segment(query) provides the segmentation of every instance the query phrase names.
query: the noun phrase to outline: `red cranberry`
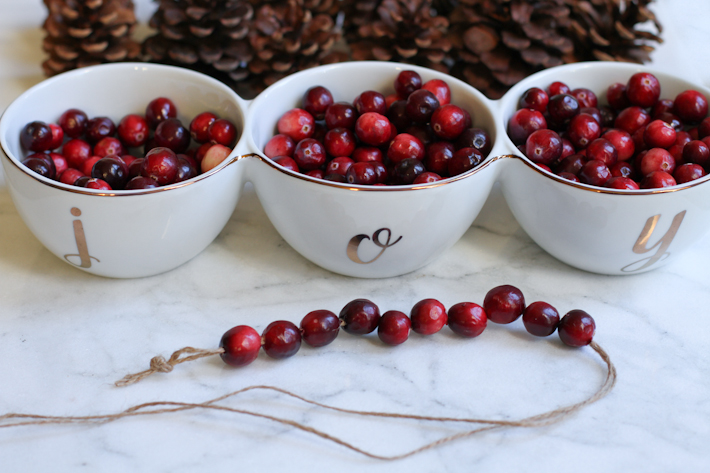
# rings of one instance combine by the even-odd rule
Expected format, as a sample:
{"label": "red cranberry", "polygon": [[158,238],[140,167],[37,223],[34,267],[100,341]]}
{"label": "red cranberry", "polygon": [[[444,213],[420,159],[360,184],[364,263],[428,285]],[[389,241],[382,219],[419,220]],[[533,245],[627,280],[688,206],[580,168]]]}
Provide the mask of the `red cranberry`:
{"label": "red cranberry", "polygon": [[555,172],[558,174],[565,173],[569,173],[574,175],[578,174],[581,169],[587,160],[586,161],[585,157],[579,154],[574,154],[563,159],[559,162],[555,168]]}
{"label": "red cranberry", "polygon": [[422,88],[414,92],[408,96],[406,110],[408,115],[413,122],[418,123],[425,123],[429,122],[431,117],[434,112],[440,105],[440,104],[437,98],[433,93],[426,89]]}
{"label": "red cranberry", "polygon": [[233,328],[224,333],[218,346],[225,351],[219,355],[225,363],[231,366],[238,367],[247,365],[254,361],[258,356],[259,350],[261,347],[261,337],[256,330],[248,326],[242,325]]}
{"label": "red cranberry", "polygon": [[221,118],[217,118],[209,127],[208,130],[209,140],[214,143],[229,147],[233,147],[237,138],[237,127],[229,120]]}
{"label": "red cranberry", "polygon": [[589,89],[585,88],[576,88],[569,93],[577,100],[581,107],[597,107],[598,101],[597,97],[595,93]]}
{"label": "red cranberry", "polygon": [[52,123],[47,124],[50,128],[52,135],[52,139],[48,149],[53,150],[58,149],[63,144],[64,136],[64,131],[59,125]]}
{"label": "red cranberry", "polygon": [[93,155],[103,157],[110,155],[115,155],[120,156],[125,154],[125,150],[120,140],[116,138],[112,137],[105,137],[94,145],[93,151]]}
{"label": "red cranberry", "polygon": [[421,141],[412,135],[405,133],[399,133],[389,145],[387,152],[387,156],[390,161],[396,164],[406,159],[412,158],[422,160],[425,156],[425,148]]}
{"label": "red cranberry", "polygon": [[262,343],[264,351],[268,356],[277,359],[282,359],[287,358],[296,354],[300,348],[301,344],[301,333],[297,326],[288,321],[275,321],[268,325],[262,334]]}
{"label": "red cranberry", "polygon": [[547,110],[551,120],[556,124],[561,125],[566,123],[579,113],[580,105],[576,98],[568,94],[559,94],[550,97]]}
{"label": "red cranberry", "polygon": [[516,287],[509,285],[501,285],[490,290],[485,296],[483,307],[489,319],[494,323],[505,324],[511,323],[521,316],[525,308],[525,300],[521,291]]}
{"label": "red cranberry", "polygon": [[347,171],[354,162],[353,160],[347,157],[336,157],[329,162],[326,166],[325,174],[338,174],[344,176],[346,176]]}
{"label": "red cranberry", "polygon": [[626,94],[631,104],[645,108],[653,106],[658,100],[660,96],[661,87],[657,78],[652,74],[645,72],[640,72],[631,76],[627,83],[626,90]]}
{"label": "red cranberry", "polygon": [[48,156],[52,163],[55,169],[55,179],[59,179],[64,171],[69,168],[66,159],[62,155],[58,153],[50,152]]}
{"label": "red cranberry", "polygon": [[85,161],[91,156],[91,145],[84,140],[76,139],[72,139],[65,143],[62,149],[62,153],[67,160],[70,168],[80,169]]}
{"label": "red cranberry", "polygon": [[673,114],[668,112],[662,113],[656,116],[655,119],[661,120],[669,125],[675,132],[682,131],[684,125],[680,120],[680,118]]}
{"label": "red cranberry", "polygon": [[284,113],[279,119],[277,123],[277,129],[280,134],[284,134],[290,137],[296,142],[298,142],[313,135],[314,131],[315,123],[313,116],[303,109],[295,108]]}
{"label": "red cranberry", "polygon": [[487,315],[483,307],[477,304],[469,302],[462,302],[454,305],[449,308],[448,315],[448,325],[453,332],[461,336],[472,338],[481,334],[485,329],[487,325]]}
{"label": "red cranberry", "polygon": [[392,132],[392,128],[390,122],[384,115],[374,112],[368,112],[358,116],[355,126],[355,135],[364,143],[373,146],[381,146],[389,141]]}
{"label": "red cranberry", "polygon": [[626,161],[633,157],[635,150],[635,146],[631,135],[625,131],[617,129],[610,129],[602,134],[602,138],[608,140],[613,145],[617,152],[617,159],[620,161]]}
{"label": "red cranberry", "polygon": [[37,152],[48,151],[53,141],[52,131],[48,124],[40,121],[33,121],[24,126],[20,134],[20,141],[22,146],[27,150]]}
{"label": "red cranberry", "polygon": [[638,168],[642,176],[645,176],[655,171],[663,171],[672,174],[675,168],[675,161],[668,151],[661,148],[652,148],[645,154],[638,164]]}
{"label": "red cranberry", "polygon": [[442,175],[448,175],[448,161],[453,155],[455,150],[454,145],[449,142],[444,141],[441,141],[430,144],[426,149],[426,156],[424,160],[425,167],[430,171]]}
{"label": "red cranberry", "polygon": [[592,341],[596,328],[594,320],[588,313],[582,310],[572,310],[562,317],[558,326],[558,334],[563,343],[572,347],[578,347],[588,345]]}
{"label": "red cranberry", "polygon": [[68,185],[74,185],[75,181],[79,178],[85,176],[82,172],[76,169],[72,168],[68,168],[61,174],[60,181],[61,182]]}
{"label": "red cranberry", "polygon": [[90,178],[86,183],[84,187],[91,189],[100,190],[113,190],[109,184],[101,179],[97,178]]}
{"label": "red cranberry", "polygon": [[156,147],[147,153],[142,164],[141,175],[144,177],[148,177],[153,179],[161,185],[166,185],[174,182],[178,171],[178,160],[176,154],[168,148],[162,147]]}
{"label": "red cranberry", "polygon": [[326,161],[326,156],[324,146],[318,141],[311,138],[306,138],[298,142],[294,151],[293,158],[296,162],[301,170],[309,171],[312,170],[317,169],[324,165]]}
{"label": "red cranberry", "polygon": [[190,123],[189,126],[190,135],[192,139],[199,143],[205,143],[210,140],[209,129],[212,124],[218,119],[217,115],[211,112],[202,112],[194,117]]}
{"label": "red cranberry", "polygon": [[413,92],[421,88],[422,86],[422,80],[420,75],[416,71],[404,70],[399,73],[394,82],[394,88],[398,96],[405,98],[409,96]]}
{"label": "red cranberry", "polygon": [[703,167],[707,166],[710,162],[710,147],[704,141],[698,140],[693,140],[682,146],[682,158],[685,163],[692,163],[697,164]]}
{"label": "red cranberry", "polygon": [[674,113],[682,120],[687,123],[697,123],[704,119],[708,112],[708,102],[704,95],[697,91],[693,90],[686,90],[677,95],[674,101]]}
{"label": "red cranberry", "polygon": [[58,123],[66,135],[70,138],[79,138],[84,134],[88,120],[86,113],[77,109],[69,109],[62,113],[58,121]]}
{"label": "red cranberry", "polygon": [[[312,170],[305,173],[308,176],[313,177],[317,179],[324,179],[325,175],[324,171],[320,169],[315,169],[317,170]],[[344,176],[342,176],[343,178],[344,180]]]}
{"label": "red cranberry", "polygon": [[98,156],[92,156],[83,162],[80,170],[87,176],[91,176],[92,171],[95,164],[97,162],[102,158]]}
{"label": "red cranberry", "polygon": [[423,172],[416,177],[412,183],[413,184],[427,184],[435,182],[442,180],[441,176],[435,173],[431,172]]}
{"label": "red cranberry", "polygon": [[564,172],[558,172],[557,174],[561,177],[567,180],[574,182],[580,182],[579,178],[574,174],[568,172],[562,171]]}
{"label": "red cranberry", "polygon": [[460,107],[452,104],[448,104],[439,107],[434,111],[431,117],[431,127],[435,135],[439,138],[445,140],[456,140],[466,128],[466,122],[464,112]]}
{"label": "red cranberry", "polygon": [[294,172],[300,172],[298,165],[295,160],[288,156],[277,156],[272,159],[275,163],[285,168]]}
{"label": "red cranberry", "polygon": [[109,136],[114,136],[116,132],[116,125],[109,117],[96,117],[91,119],[87,122],[85,134],[88,142],[94,144],[98,142],[102,139]]}
{"label": "red cranberry", "polygon": [[631,105],[626,94],[626,85],[622,83],[614,83],[608,87],[606,94],[607,101],[611,107],[615,110],[619,111],[624,109]]}
{"label": "red cranberry", "polygon": [[702,166],[692,163],[685,163],[675,169],[673,176],[677,184],[680,184],[692,181],[700,178],[707,175]]}
{"label": "red cranberry", "polygon": [[349,333],[363,335],[373,332],[377,327],[380,320],[380,315],[379,308],[372,302],[366,299],[355,299],[344,306],[339,315],[344,330]]}
{"label": "red cranberry", "polygon": [[141,176],[135,176],[130,179],[126,184],[124,190],[131,190],[150,189],[159,187],[159,185],[154,179]]}
{"label": "red cranberry", "polygon": [[569,124],[568,133],[568,137],[571,143],[577,148],[585,148],[594,140],[600,137],[601,131],[601,126],[591,115],[584,113],[580,113],[572,118]]}
{"label": "red cranberry", "polygon": [[549,164],[555,161],[560,157],[562,150],[562,144],[561,139],[556,132],[548,129],[534,131],[526,140],[526,156],[535,163]]}
{"label": "red cranberry", "polygon": [[317,120],[322,120],[328,107],[334,102],[331,92],[326,88],[322,86],[315,86],[308,89],[304,95],[303,100],[303,108]]}
{"label": "red cranberry", "polygon": [[334,128],[326,132],[323,143],[326,151],[330,156],[341,157],[345,156],[346,157],[351,155],[355,149],[357,142],[355,135],[352,131],[346,128]]}
{"label": "red cranberry", "polygon": [[579,173],[578,176],[581,182],[587,184],[595,186],[602,186],[612,177],[609,169],[603,161],[597,160],[590,160],[585,163]]}
{"label": "red cranberry", "polygon": [[555,331],[560,320],[559,314],[555,308],[546,302],[538,301],[532,303],[525,308],[522,319],[526,330],[533,335],[543,337],[551,335]]}
{"label": "red cranberry", "polygon": [[431,335],[441,330],[447,322],[447,315],[446,310],[443,304],[437,300],[433,299],[425,299],[415,304],[412,309],[410,315],[413,330],[418,333],[424,335]]}
{"label": "red cranberry", "polygon": [[150,132],[147,122],[144,117],[136,114],[129,114],[122,118],[117,128],[117,132],[120,139],[127,147],[136,147],[144,145],[148,138]]}
{"label": "red cranberry", "polygon": [[384,313],[380,320],[378,328],[378,336],[383,343],[392,346],[396,346],[402,344],[408,339],[410,331],[412,327],[412,323],[407,315],[399,311],[392,310]]}
{"label": "red cranberry", "polygon": [[361,146],[356,148],[350,156],[353,161],[358,162],[383,162],[383,156],[382,152],[379,148],[373,147]]}
{"label": "red cranberry", "polygon": [[648,124],[645,128],[643,137],[646,144],[649,148],[667,148],[674,144],[676,139],[676,132],[672,126],[661,120],[654,120]]}
{"label": "red cranberry", "polygon": [[375,165],[376,162],[354,162],[348,169],[345,176],[347,182],[351,184],[360,185],[373,185],[379,182],[378,174]]}
{"label": "red cranberry", "polygon": [[609,169],[611,173],[612,177],[624,177],[633,178],[634,170],[629,162],[622,161],[618,161],[613,165]]}
{"label": "red cranberry", "polygon": [[279,156],[292,156],[296,145],[292,138],[283,134],[275,134],[267,143],[264,149],[264,153],[267,157],[272,158]]}
{"label": "red cranberry", "polygon": [[339,332],[340,326],[340,321],[336,315],[332,312],[327,310],[317,310],[308,313],[302,320],[300,325],[303,341],[313,347],[321,347],[329,344],[335,340]]}
{"label": "red cranberry", "polygon": [[529,109],[520,109],[513,114],[508,123],[507,131],[510,138],[516,145],[525,143],[528,136],[536,130],[547,128],[547,123],[541,112]]}
{"label": "red cranberry", "polygon": [[447,167],[448,175],[453,177],[454,176],[462,174],[474,168],[480,164],[483,159],[483,157],[478,149],[472,148],[462,148],[462,149],[455,151],[452,157],[447,161]]}
{"label": "red cranberry", "polygon": [[160,97],[153,100],[146,106],[145,117],[148,124],[151,129],[155,129],[159,123],[169,118],[177,118],[177,108],[173,102],[169,99],[164,97]]}
{"label": "red cranberry", "polygon": [[352,103],[360,115],[369,112],[373,112],[385,115],[387,111],[387,108],[384,96],[380,92],[370,90],[361,93]]}
{"label": "red cranberry", "polygon": [[556,81],[551,83],[547,89],[548,94],[550,97],[561,94],[569,94],[571,91],[570,87],[564,83],[559,81]]}
{"label": "red cranberry", "polygon": [[641,182],[640,187],[643,189],[648,189],[668,187],[673,186],[677,184],[675,180],[672,175],[664,171],[654,171],[646,176]]}
{"label": "red cranberry", "polygon": [[441,106],[448,104],[451,100],[451,92],[449,87],[447,83],[440,79],[432,79],[423,84],[422,88],[429,91],[433,93]]}
{"label": "red cranberry", "polygon": [[109,155],[98,160],[91,169],[91,177],[100,179],[104,181],[113,189],[119,190],[124,188],[128,180],[128,168],[124,162],[116,155]]}
{"label": "red cranberry", "polygon": [[610,168],[618,159],[618,154],[616,149],[612,143],[604,138],[597,138],[591,142],[587,148],[587,159],[591,160],[594,159],[602,161]]}
{"label": "red cranberry", "polygon": [[605,187],[614,189],[627,190],[639,190],[639,185],[635,181],[627,177],[611,177],[604,185]]}
{"label": "red cranberry", "polygon": [[649,113],[643,108],[636,106],[630,106],[620,112],[617,117],[614,123],[614,127],[627,132],[632,135],[639,129],[646,126],[651,120]]}
{"label": "red cranberry", "polygon": [[545,91],[537,87],[532,87],[524,92],[520,98],[518,104],[518,109],[526,108],[535,110],[544,113],[547,109],[547,105],[549,101],[549,97]]}
{"label": "red cranberry", "polygon": [[350,129],[354,129],[358,114],[355,108],[351,104],[344,102],[337,102],[327,107],[325,115],[325,122],[328,129],[339,127]]}

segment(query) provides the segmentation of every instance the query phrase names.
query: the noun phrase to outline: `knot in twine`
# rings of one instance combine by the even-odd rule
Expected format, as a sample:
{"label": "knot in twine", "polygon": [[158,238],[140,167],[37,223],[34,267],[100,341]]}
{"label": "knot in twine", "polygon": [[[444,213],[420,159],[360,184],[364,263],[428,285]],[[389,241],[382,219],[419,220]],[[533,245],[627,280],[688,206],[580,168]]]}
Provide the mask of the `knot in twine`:
{"label": "knot in twine", "polygon": [[[154,356],[150,362],[150,368],[144,371],[128,375],[115,383],[116,386],[120,387],[133,384],[152,374],[157,372],[168,373],[172,371],[175,365],[186,362],[206,357],[224,353],[224,349],[220,348],[213,350],[199,349],[191,347],[185,347],[174,352],[167,361],[162,355]],[[190,354],[187,356],[182,356],[185,354]]]}

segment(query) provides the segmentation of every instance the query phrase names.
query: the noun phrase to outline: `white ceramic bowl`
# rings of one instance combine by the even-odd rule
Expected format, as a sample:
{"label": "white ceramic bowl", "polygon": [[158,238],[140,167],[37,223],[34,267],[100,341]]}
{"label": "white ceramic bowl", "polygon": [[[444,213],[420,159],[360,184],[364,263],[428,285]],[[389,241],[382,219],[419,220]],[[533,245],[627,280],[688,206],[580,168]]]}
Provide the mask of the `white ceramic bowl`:
{"label": "white ceramic bowl", "polygon": [[[522,156],[500,161],[502,188],[506,200],[516,219],[533,240],[549,253],[567,264],[589,271],[613,275],[632,274],[648,271],[667,263],[706,234],[710,226],[710,175],[698,180],[664,189],[625,191],[602,188],[572,182],[541,169]],[[654,73],[661,83],[661,98],[674,99],[677,94],[688,89],[696,89],[710,99],[710,90],[642,65],[604,62],[591,62],[566,65],[539,72],[516,84],[500,101],[499,126],[505,129],[508,121],[517,108],[517,103],[523,92],[532,87],[546,88],[553,81],[561,81],[573,88],[589,88],[597,94],[601,105],[605,103],[606,88],[614,82],[626,83],[633,73],[644,71]],[[521,154],[506,134],[502,138],[510,153]]]}
{"label": "white ceramic bowl", "polygon": [[62,112],[70,108],[80,108],[90,116],[108,116],[117,121],[129,113],[144,113],[148,101],[162,96],[171,98],[177,105],[180,118],[187,122],[199,112],[209,110],[233,121],[241,131],[244,125],[243,101],[222,83],[204,75],[181,68],[148,64],[121,63],[91,67],[68,72],[42,82],[24,93],[9,106],[0,120],[0,147],[7,183],[16,208],[31,231],[50,251],[67,263],[97,275],[122,278],[154,275],[181,265],[202,251],[220,232],[235,208],[243,181],[241,166],[233,166],[235,153],[214,170],[185,182],[156,189],[106,192],[70,186],[39,176],[20,164],[23,154],[19,141],[20,131],[25,124],[37,120],[55,122]]}

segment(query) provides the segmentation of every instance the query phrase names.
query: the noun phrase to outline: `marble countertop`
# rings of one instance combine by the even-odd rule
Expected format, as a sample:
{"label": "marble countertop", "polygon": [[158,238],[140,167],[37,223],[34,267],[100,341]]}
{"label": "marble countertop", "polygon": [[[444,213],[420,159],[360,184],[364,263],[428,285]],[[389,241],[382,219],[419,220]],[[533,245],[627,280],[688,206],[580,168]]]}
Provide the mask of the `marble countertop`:
{"label": "marble countertop", "polygon": [[[592,274],[571,268],[545,253],[520,228],[496,192],[472,227],[453,248],[429,266],[405,276],[381,280],[360,280],[336,275],[311,264],[288,246],[267,219],[252,188],[247,187],[229,223],[214,242],[192,261],[166,274],[143,279],[117,280],[91,276],[62,262],[37,242],[14,208],[0,170],[0,414],[10,412],[76,416],[112,413],[149,401],[201,402],[250,385],[273,385],[337,407],[433,415],[519,419],[580,401],[595,391],[605,377],[604,365],[590,348],[574,350],[563,347],[557,339],[533,340],[520,324],[490,327],[476,340],[461,340],[446,329],[432,338],[413,335],[405,345],[387,349],[373,336],[357,338],[344,333],[332,344],[319,350],[304,346],[296,356],[281,362],[263,356],[245,369],[230,369],[215,357],[180,365],[172,373],[155,375],[133,386],[117,389],[112,383],[128,373],[145,369],[151,357],[187,346],[215,349],[224,330],[245,323],[260,331],[271,321],[282,318],[297,323],[309,310],[328,309],[337,313],[346,302],[364,296],[385,309],[407,310],[418,300],[433,296],[448,306],[461,301],[481,302],[488,289],[504,283],[521,287],[528,301],[546,300],[564,311],[580,307],[595,316],[598,341],[618,368],[618,383],[609,396],[557,424],[548,427],[486,432],[396,462],[376,461],[288,426],[249,416],[204,410],[122,420],[102,425],[42,425],[0,430],[0,463],[3,471],[287,471],[408,471],[439,472],[560,471],[695,472],[710,471],[710,234],[669,265],[644,274],[619,277]],[[251,392],[226,403],[230,406],[286,418],[317,428],[379,455],[398,455],[441,437],[463,431],[461,426],[411,421],[374,419],[326,412],[274,393]],[[29,87],[42,80],[41,23],[47,14],[40,1],[0,0],[0,111]],[[653,66],[710,87],[710,12],[687,13],[700,2],[659,0],[653,8],[665,27],[664,42],[653,55]],[[138,16],[147,18],[155,4],[137,0]]]}

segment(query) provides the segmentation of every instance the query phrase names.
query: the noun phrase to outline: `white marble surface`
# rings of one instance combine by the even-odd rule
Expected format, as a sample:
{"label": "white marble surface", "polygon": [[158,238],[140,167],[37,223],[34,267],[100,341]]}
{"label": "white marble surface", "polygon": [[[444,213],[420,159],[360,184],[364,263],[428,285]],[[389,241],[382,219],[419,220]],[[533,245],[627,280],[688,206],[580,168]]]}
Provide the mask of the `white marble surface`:
{"label": "white marble surface", "polygon": [[[261,355],[255,363],[241,370],[228,369],[216,357],[182,365],[169,375],[156,375],[132,387],[117,389],[111,384],[128,372],[144,369],[150,357],[188,345],[214,349],[224,331],[237,324],[251,324],[259,331],[275,318],[298,322],[307,311],[322,308],[338,311],[348,300],[366,296],[386,309],[408,310],[415,301],[432,296],[448,305],[465,300],[481,302],[487,289],[505,283],[520,286],[529,301],[547,300],[562,310],[582,308],[595,316],[598,328],[596,340],[608,351],[620,374],[617,386],[608,397],[559,424],[539,429],[484,433],[393,463],[370,459],[301,432],[264,420],[217,412],[189,412],[95,426],[40,426],[0,430],[0,463],[2,471],[288,471],[463,471],[698,472],[710,471],[710,272],[710,235],[670,265],[645,274],[623,277],[606,277],[575,270],[548,256],[523,233],[495,194],[475,224],[453,248],[428,267],[406,276],[383,280],[357,280],[329,273],[303,259],[280,238],[266,217],[253,191],[248,187],[228,225],[214,243],[192,261],[167,274],[139,280],[112,280],[88,275],[55,258],[30,234],[13,206],[0,172],[0,412],[28,412],[51,415],[82,415],[115,412],[135,404],[157,400],[200,402],[252,384],[271,384],[341,407],[440,415],[516,419],[585,399],[603,381],[604,367],[590,349],[568,350],[556,340],[531,340],[518,322],[512,327],[491,327],[475,341],[460,340],[446,330],[430,338],[415,336],[397,349],[384,348],[375,337],[356,338],[343,333],[332,345],[317,350],[306,347],[287,361],[273,361]],[[400,421],[376,421],[324,413],[277,395],[251,393],[228,404],[304,422],[379,454],[395,455],[461,428]],[[0,111],[27,88],[41,80],[40,25],[46,14],[40,1],[1,0],[0,12]],[[654,54],[654,66],[710,86],[708,7],[698,0],[659,0],[654,8],[664,24],[666,43]],[[137,0],[139,16],[146,18],[155,4]]]}

